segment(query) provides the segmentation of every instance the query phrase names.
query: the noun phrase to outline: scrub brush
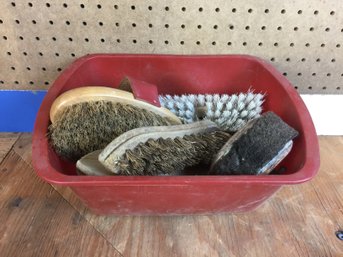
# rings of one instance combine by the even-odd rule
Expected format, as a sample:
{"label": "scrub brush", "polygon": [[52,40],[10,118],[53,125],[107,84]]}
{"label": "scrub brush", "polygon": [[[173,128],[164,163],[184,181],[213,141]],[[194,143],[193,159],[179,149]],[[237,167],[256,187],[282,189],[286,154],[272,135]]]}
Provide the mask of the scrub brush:
{"label": "scrub brush", "polygon": [[58,155],[70,160],[75,161],[86,154],[96,150],[102,149],[115,138],[126,131],[139,127],[148,126],[159,126],[181,124],[181,120],[168,110],[141,100],[135,99],[133,94],[122,90],[106,87],[93,87],[82,87],[70,90],[59,96],[54,102],[50,111],[50,119],[52,124],[49,126],[48,135],[51,145]]}
{"label": "scrub brush", "polygon": [[107,146],[99,155],[99,160],[105,167],[114,174],[121,175],[180,175],[185,168],[196,165],[200,163],[209,164],[213,156],[225,143],[230,138],[230,134],[219,130],[215,123],[207,120],[184,125],[138,128],[127,132],[118,137]]}
{"label": "scrub brush", "polygon": [[230,95],[224,94],[221,95],[217,94],[212,95],[208,94],[203,95],[203,94],[196,95],[194,94],[177,96],[179,95],[170,96],[172,95],[160,95],[159,99],[162,106],[168,109],[180,118],[185,124],[204,119],[210,120],[214,122],[223,130],[231,132],[236,132],[250,120],[259,117],[261,113],[264,100],[264,95],[260,93],[256,94],[249,90],[247,93],[243,93]]}
{"label": "scrub brush", "polygon": [[292,139],[298,135],[298,132],[287,124],[278,116],[272,112],[267,112],[259,118],[250,121],[240,130],[233,135],[216,155],[213,160],[210,174],[217,175],[254,175],[267,174],[272,171],[281,160],[285,158],[292,148],[293,143]]}

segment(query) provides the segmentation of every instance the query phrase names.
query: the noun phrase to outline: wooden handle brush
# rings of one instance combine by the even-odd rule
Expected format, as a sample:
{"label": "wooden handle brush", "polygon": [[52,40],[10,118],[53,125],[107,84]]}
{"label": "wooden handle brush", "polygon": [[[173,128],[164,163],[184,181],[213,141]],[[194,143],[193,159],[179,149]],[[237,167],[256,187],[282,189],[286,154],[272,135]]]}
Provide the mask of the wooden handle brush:
{"label": "wooden handle brush", "polygon": [[[136,99],[132,93],[117,89],[106,87],[83,87],[70,90],[64,93],[57,98],[52,105],[50,112],[51,125],[49,127],[48,137],[51,145],[58,155],[64,158],[74,161],[91,152],[97,150],[102,149],[115,138],[125,132],[135,128],[149,126],[161,126],[181,124],[181,120],[170,111],[162,107],[158,107],[159,103],[148,103],[152,100],[143,101],[143,94],[140,100]],[[143,90],[137,85],[136,91]],[[150,86],[149,89],[155,89]]]}
{"label": "wooden handle brush", "polygon": [[120,104],[129,105],[152,112],[160,116],[169,120],[171,124],[181,124],[180,120],[177,116],[167,109],[162,107],[158,107],[147,102],[141,100],[137,100],[132,93],[118,89],[108,87],[96,86],[87,86],[70,90],[62,94],[58,97],[54,101],[50,110],[50,119],[52,123],[54,123],[59,112],[67,107],[77,104],[88,102],[103,101],[107,101]]}
{"label": "wooden handle brush", "polygon": [[209,163],[212,157],[231,136],[227,133],[220,131],[216,124],[210,121],[202,121],[190,124],[170,126],[138,128],[127,132],[118,137],[107,146],[99,155],[99,161],[110,171],[118,175],[172,175],[179,174],[183,171],[185,167],[193,166],[202,162]]}

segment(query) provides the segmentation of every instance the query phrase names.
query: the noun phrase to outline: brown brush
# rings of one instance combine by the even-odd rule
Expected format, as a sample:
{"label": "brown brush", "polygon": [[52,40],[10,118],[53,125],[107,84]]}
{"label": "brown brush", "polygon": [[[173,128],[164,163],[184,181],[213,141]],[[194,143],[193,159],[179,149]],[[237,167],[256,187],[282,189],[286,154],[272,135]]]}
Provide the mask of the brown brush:
{"label": "brown brush", "polygon": [[203,121],[190,124],[159,127],[148,127],[135,129],[123,134],[117,138],[103,150],[99,156],[99,161],[109,170],[115,174],[120,175],[180,175],[185,168],[196,165],[200,163],[209,164],[213,156],[225,143],[231,136],[227,133],[220,131],[216,124],[210,121]]}
{"label": "brown brush", "polygon": [[81,157],[93,151],[102,149],[115,138],[125,132],[132,129],[145,126],[157,126],[181,124],[181,120],[168,110],[134,98],[134,94],[117,89],[105,87],[83,87],[70,90],[59,96],[54,102],[50,111],[50,118],[52,123],[49,127],[48,136],[53,149],[62,157],[75,161]]}

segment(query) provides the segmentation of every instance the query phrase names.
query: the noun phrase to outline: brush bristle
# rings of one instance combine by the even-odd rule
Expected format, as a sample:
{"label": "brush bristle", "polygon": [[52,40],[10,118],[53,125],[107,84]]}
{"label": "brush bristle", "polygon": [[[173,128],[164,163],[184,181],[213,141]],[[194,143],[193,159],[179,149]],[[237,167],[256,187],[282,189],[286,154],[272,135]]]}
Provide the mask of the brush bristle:
{"label": "brush bristle", "polygon": [[87,154],[93,151],[98,150],[103,148],[119,135],[129,130],[140,127],[147,126],[160,126],[171,125],[166,119],[156,114],[143,109],[138,108],[131,105],[127,105],[105,101],[88,102],[81,103],[67,107],[58,113],[56,121],[48,127],[48,137],[51,145],[58,155],[70,160],[74,161]]}
{"label": "brush bristle", "polygon": [[243,93],[230,95],[225,94],[221,95],[192,95],[172,96],[168,95],[159,97],[162,106],[168,109],[180,118],[185,123],[191,123],[203,119],[208,119],[216,123],[223,130],[231,132],[236,132],[250,120],[259,117],[262,111],[262,105],[264,101],[264,94],[256,94],[249,90],[247,93]]}
{"label": "brush bristle", "polygon": [[214,155],[227,141],[230,137],[230,134],[220,131],[215,131],[215,132],[193,135],[189,135],[182,137],[178,137],[174,139],[169,138],[165,139],[160,138],[156,140],[151,139],[144,143],[140,144],[132,150],[127,150],[117,163],[121,175],[159,175],[182,174],[182,172],[186,167],[190,167],[200,163],[209,164]]}

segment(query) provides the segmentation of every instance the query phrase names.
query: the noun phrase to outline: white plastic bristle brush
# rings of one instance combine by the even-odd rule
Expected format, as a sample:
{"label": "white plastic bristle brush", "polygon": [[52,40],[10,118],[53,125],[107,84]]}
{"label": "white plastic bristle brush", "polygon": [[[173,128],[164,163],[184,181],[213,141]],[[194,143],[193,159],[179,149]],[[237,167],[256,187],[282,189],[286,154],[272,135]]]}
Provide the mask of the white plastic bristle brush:
{"label": "white plastic bristle brush", "polygon": [[194,94],[178,96],[164,95],[160,95],[159,99],[162,106],[168,109],[181,119],[185,123],[191,123],[200,120],[210,120],[214,122],[222,129],[231,132],[236,132],[250,120],[259,117],[262,111],[262,105],[264,101],[264,95],[260,93],[254,93],[250,89],[247,93],[243,93],[230,95],[225,94],[221,95],[217,94],[212,95],[208,94],[202,95],[196,95]]}

